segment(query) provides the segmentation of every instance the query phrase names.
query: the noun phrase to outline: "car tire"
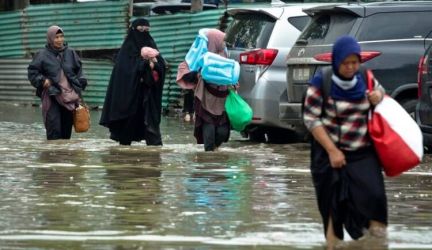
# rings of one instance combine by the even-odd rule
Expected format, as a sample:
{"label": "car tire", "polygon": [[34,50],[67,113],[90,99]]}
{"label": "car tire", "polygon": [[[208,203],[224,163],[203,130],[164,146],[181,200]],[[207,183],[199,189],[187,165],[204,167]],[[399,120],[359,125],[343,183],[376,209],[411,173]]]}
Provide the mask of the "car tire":
{"label": "car tire", "polygon": [[401,101],[400,102],[401,106],[408,112],[413,119],[415,119],[415,112],[416,108],[417,100],[411,99],[405,99]]}
{"label": "car tire", "polygon": [[268,143],[280,144],[287,143],[291,143],[298,142],[298,134],[295,132],[287,129],[275,128],[269,128],[266,134],[267,134]]}
{"label": "car tire", "polygon": [[253,142],[260,142],[258,143],[266,142],[266,139],[264,131],[260,128],[254,128],[256,129],[252,129],[247,132],[248,134],[249,140]]}

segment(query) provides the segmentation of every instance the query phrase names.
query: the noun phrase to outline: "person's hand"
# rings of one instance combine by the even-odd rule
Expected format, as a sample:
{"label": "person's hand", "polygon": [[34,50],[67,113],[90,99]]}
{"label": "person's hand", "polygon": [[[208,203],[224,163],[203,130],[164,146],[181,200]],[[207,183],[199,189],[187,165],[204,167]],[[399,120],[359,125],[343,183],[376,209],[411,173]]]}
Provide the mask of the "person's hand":
{"label": "person's hand", "polygon": [[154,69],[155,64],[154,63],[152,60],[149,60],[149,64],[151,69]]}
{"label": "person's hand", "polygon": [[50,87],[51,86],[51,82],[48,78],[46,79],[45,80],[43,84],[43,88],[45,89]]}
{"label": "person's hand", "polygon": [[342,168],[345,164],[346,166],[346,161],[345,156],[343,152],[337,148],[335,148],[335,149],[328,152],[330,161],[331,167],[336,168]]}
{"label": "person's hand", "polygon": [[368,99],[373,106],[377,105],[382,99],[383,97],[383,93],[379,90],[375,90],[371,91],[367,91],[367,95]]}

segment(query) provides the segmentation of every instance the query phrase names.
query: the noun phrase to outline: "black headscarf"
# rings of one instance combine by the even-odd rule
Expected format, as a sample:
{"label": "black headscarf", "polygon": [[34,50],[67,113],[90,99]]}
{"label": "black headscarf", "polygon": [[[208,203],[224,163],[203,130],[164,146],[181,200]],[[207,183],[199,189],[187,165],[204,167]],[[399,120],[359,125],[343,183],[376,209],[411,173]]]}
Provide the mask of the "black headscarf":
{"label": "black headscarf", "polygon": [[[116,58],[114,67],[112,71],[111,77],[106,94],[105,101],[100,122],[101,125],[109,127],[111,123],[129,118],[137,113],[137,109],[142,97],[137,97],[137,92],[144,91],[144,101],[151,99],[157,107],[154,113],[160,113],[161,105],[160,103],[165,75],[165,62],[161,55],[157,56],[157,67],[160,78],[159,83],[152,86],[148,85],[144,85],[144,90],[140,90],[146,82],[141,82],[143,74],[143,70],[148,71],[149,67],[145,67],[146,64],[141,57],[140,53],[142,47],[148,46],[157,49],[156,43],[148,31],[141,32],[137,30],[137,26],[150,26],[148,20],[140,18],[133,21],[129,28],[127,36],[124,41]],[[143,106],[150,106],[145,104]]]}
{"label": "black headscarf", "polygon": [[138,25],[139,26],[145,26],[150,27],[148,20],[141,18],[133,21],[128,31],[128,34],[125,40],[119,53],[120,54],[122,50],[125,50],[132,55],[139,55],[142,47],[150,47],[156,49],[158,49],[154,40],[148,31],[141,32],[137,30]]}

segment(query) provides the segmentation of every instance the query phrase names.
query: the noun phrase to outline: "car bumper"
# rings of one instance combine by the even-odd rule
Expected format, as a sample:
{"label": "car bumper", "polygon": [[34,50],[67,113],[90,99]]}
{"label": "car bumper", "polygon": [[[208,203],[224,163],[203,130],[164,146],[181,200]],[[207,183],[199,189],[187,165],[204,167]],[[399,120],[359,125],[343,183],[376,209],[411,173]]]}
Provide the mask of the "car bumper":
{"label": "car bumper", "polygon": [[278,113],[279,102],[271,99],[254,98],[250,97],[244,97],[245,101],[249,104],[253,111],[252,125],[264,126],[275,127],[283,127],[283,125],[279,119],[279,111]]}
{"label": "car bumper", "polygon": [[[420,118],[420,112],[423,112],[429,114],[428,109],[421,110],[422,106],[420,102],[418,102],[416,108],[415,115],[415,119],[417,123],[421,130],[423,136],[423,140],[424,146],[431,148],[432,146],[432,126],[422,123],[421,119]],[[423,107],[428,107],[428,105],[423,105]]]}
{"label": "car bumper", "polygon": [[279,120],[286,126],[288,126],[295,130],[301,131],[305,130],[305,129],[301,115],[301,104],[299,103],[293,103],[281,102],[278,109],[279,111]]}
{"label": "car bumper", "polygon": [[419,126],[422,132],[423,138],[424,147],[425,146],[431,148],[432,146],[432,128],[431,126],[427,126],[420,124],[419,125]]}

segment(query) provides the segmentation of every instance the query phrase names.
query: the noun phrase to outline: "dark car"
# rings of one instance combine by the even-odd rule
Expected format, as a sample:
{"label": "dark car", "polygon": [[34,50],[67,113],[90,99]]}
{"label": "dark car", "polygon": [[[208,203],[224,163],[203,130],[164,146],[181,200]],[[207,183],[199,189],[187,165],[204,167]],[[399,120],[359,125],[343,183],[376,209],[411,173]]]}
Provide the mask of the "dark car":
{"label": "dark car", "polygon": [[430,46],[423,57],[420,60],[418,70],[418,102],[416,108],[416,115],[415,115],[417,123],[422,131],[424,140],[424,144],[430,151],[432,148],[432,46]]}
{"label": "dark car", "polygon": [[342,35],[350,35],[355,37],[360,43],[362,50],[362,61],[365,66],[373,70],[374,74],[390,95],[395,98],[413,117],[417,100],[417,69],[419,60],[424,54],[425,50],[432,42],[431,36],[432,26],[432,2],[417,1],[413,2],[401,2],[386,2],[349,4],[334,6],[323,6],[304,10],[313,20],[307,25],[290,51],[287,62],[287,101],[280,104],[280,120],[290,124],[298,125],[298,129],[304,129],[300,116],[301,108],[300,102],[310,79],[320,67],[330,64],[332,47],[336,39]]}

